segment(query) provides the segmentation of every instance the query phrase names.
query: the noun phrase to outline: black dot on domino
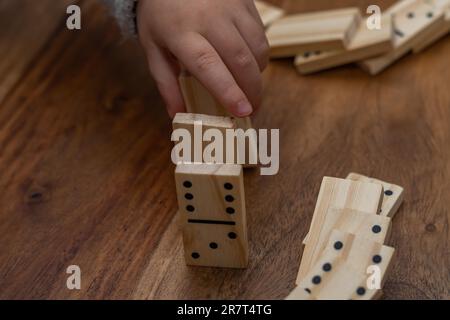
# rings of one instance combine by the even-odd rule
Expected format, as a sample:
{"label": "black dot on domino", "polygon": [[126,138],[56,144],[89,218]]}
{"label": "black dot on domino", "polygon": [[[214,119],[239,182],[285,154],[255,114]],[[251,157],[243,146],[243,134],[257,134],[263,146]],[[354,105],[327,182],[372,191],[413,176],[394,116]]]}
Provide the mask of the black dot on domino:
{"label": "black dot on domino", "polygon": [[228,235],[229,238],[232,239],[236,239],[237,238],[237,234],[233,232],[229,232]]}
{"label": "black dot on domino", "polygon": [[194,212],[195,208],[193,207],[195,206],[190,205],[186,206],[186,210],[189,212]]}
{"label": "black dot on domino", "polygon": [[225,183],[224,186],[225,189],[228,190],[232,190],[233,189],[233,185],[230,183]]}
{"label": "black dot on domino", "polygon": [[358,288],[357,288],[356,292],[359,296],[363,296],[364,295],[366,291],[365,288],[361,287],[360,287]]}
{"label": "black dot on domino", "polygon": [[211,242],[209,245],[210,248],[213,249],[217,249],[218,248],[218,244],[214,242]]}
{"label": "black dot on domino", "polygon": [[382,257],[379,255],[374,255],[372,259],[373,262],[377,264],[381,262],[382,261]]}
{"label": "black dot on domino", "polygon": [[200,257],[199,253],[195,252],[194,251],[191,255],[193,259],[198,259]]}
{"label": "black dot on domino", "polygon": [[374,225],[372,228],[372,232],[376,234],[380,233],[382,229],[381,226],[377,225]]}
{"label": "black dot on domino", "polygon": [[428,18],[432,18],[434,16],[433,12],[428,12],[427,15]]}
{"label": "black dot on domino", "polygon": [[185,196],[185,197],[187,200],[191,200],[195,197],[190,193],[186,193]]}
{"label": "black dot on domino", "polygon": [[235,209],[231,207],[227,207],[229,208],[226,208],[226,212],[229,214],[234,214],[235,213]]}
{"label": "black dot on domino", "polygon": [[191,188],[192,187],[192,183],[189,181],[184,181],[183,184],[184,187],[187,188]]}
{"label": "black dot on domino", "polygon": [[393,191],[391,190],[387,190],[383,193],[387,196],[392,196],[393,195]]}
{"label": "black dot on domino", "polygon": [[233,202],[234,201],[234,197],[230,195],[226,195],[225,198],[226,201],[229,202]]}
{"label": "black dot on domino", "polygon": [[322,267],[323,271],[327,272],[331,271],[332,267],[333,266],[329,263],[325,263]]}
{"label": "black dot on domino", "polygon": [[414,13],[413,12],[409,12],[407,16],[409,16],[407,17],[411,19],[415,17]]}
{"label": "black dot on domino", "polygon": [[303,54],[304,58],[306,58],[310,57],[311,53],[310,52],[306,52]]}
{"label": "black dot on domino", "polygon": [[316,285],[320,284],[321,280],[321,277],[319,276],[314,276],[312,279],[312,283]]}
{"label": "black dot on domino", "polygon": [[336,241],[334,244],[334,248],[337,250],[338,250],[342,249],[343,245],[344,244],[340,241]]}

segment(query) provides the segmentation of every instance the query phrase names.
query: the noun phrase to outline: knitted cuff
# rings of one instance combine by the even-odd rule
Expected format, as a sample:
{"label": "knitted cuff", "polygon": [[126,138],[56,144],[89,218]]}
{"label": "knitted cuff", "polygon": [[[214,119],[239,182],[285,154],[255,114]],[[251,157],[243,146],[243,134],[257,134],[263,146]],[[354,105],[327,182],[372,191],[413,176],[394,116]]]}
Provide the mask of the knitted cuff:
{"label": "knitted cuff", "polygon": [[116,18],[121,30],[124,35],[131,36],[137,36],[137,23],[136,19],[137,0],[103,0],[110,8],[112,13]]}

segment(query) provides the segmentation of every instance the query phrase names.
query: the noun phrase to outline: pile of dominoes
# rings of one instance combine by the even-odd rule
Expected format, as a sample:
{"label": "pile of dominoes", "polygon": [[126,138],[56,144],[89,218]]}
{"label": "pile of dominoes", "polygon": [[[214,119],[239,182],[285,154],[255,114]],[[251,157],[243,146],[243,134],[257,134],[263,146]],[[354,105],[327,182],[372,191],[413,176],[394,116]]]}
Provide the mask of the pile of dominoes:
{"label": "pile of dominoes", "polygon": [[376,75],[409,53],[418,53],[446,35],[450,32],[450,0],[400,0],[381,14],[378,26],[375,19],[364,19],[359,8],[345,8],[341,9],[283,16],[281,9],[265,4],[257,4],[264,22],[268,28],[266,32],[270,47],[271,58],[282,58],[295,57],[295,68],[302,74],[308,74],[352,63],[356,63],[372,75]]}
{"label": "pile of dominoes", "polygon": [[370,300],[380,298],[384,282],[387,276],[394,254],[395,249],[387,245],[392,219],[403,201],[403,187],[353,173],[345,179],[327,177],[323,179],[309,232],[304,240],[304,250],[296,281],[296,287],[286,299],[293,300]]}

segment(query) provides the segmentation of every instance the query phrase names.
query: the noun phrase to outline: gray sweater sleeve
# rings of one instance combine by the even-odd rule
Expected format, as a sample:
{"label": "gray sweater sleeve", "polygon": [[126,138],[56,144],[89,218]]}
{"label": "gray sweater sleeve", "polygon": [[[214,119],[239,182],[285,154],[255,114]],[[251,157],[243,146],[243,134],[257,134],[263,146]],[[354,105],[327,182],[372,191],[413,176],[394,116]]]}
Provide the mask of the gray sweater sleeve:
{"label": "gray sweater sleeve", "polygon": [[119,25],[124,35],[131,36],[137,36],[136,16],[136,12],[137,0],[102,0],[110,8],[112,15],[116,18]]}

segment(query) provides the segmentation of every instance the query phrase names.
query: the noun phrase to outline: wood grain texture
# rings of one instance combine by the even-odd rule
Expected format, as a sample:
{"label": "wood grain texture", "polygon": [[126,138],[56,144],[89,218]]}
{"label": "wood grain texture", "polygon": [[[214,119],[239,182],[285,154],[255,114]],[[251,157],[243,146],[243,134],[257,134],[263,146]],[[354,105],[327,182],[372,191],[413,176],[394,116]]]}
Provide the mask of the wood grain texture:
{"label": "wood grain texture", "polygon": [[[147,73],[145,59],[136,43],[122,41],[115,26],[104,10],[92,0],[81,3],[83,13],[82,32],[71,32],[59,26],[51,30],[42,29],[42,23],[33,24],[41,36],[49,39],[44,50],[35,49],[41,41],[30,42],[21,37],[0,37],[1,48],[17,45],[29,51],[33,62],[22,68],[19,56],[8,64],[21,80],[8,88],[0,109],[0,298],[64,299],[85,298],[187,299],[285,298],[293,288],[301,254],[301,243],[309,228],[321,181],[324,176],[344,177],[352,170],[405,187],[405,200],[394,220],[390,245],[396,248],[396,256],[384,289],[385,299],[448,299],[448,268],[450,169],[450,125],[450,93],[446,85],[450,82],[450,42],[447,38],[420,54],[406,57],[377,77],[370,77],[356,67],[341,68],[306,77],[299,77],[290,60],[272,62],[264,73],[265,85],[263,104],[253,121],[260,128],[280,128],[280,173],[275,176],[260,176],[257,170],[245,173],[250,266],[245,271],[187,267],[184,262],[181,231],[176,220],[177,204],[174,179],[174,165],[170,163],[171,125],[155,86]],[[357,5],[363,10],[370,4],[380,4],[384,10],[393,1],[332,1],[282,0],[270,2],[292,13]],[[42,10],[49,22],[64,21],[64,13],[53,14],[49,5],[36,6],[24,0],[3,1],[2,5],[13,3],[22,9],[0,10],[0,22],[6,26],[14,19],[24,19],[23,10]],[[72,264],[80,265],[82,272],[81,291],[69,291],[66,287],[66,268]],[[18,26],[13,32],[28,34]]]}

